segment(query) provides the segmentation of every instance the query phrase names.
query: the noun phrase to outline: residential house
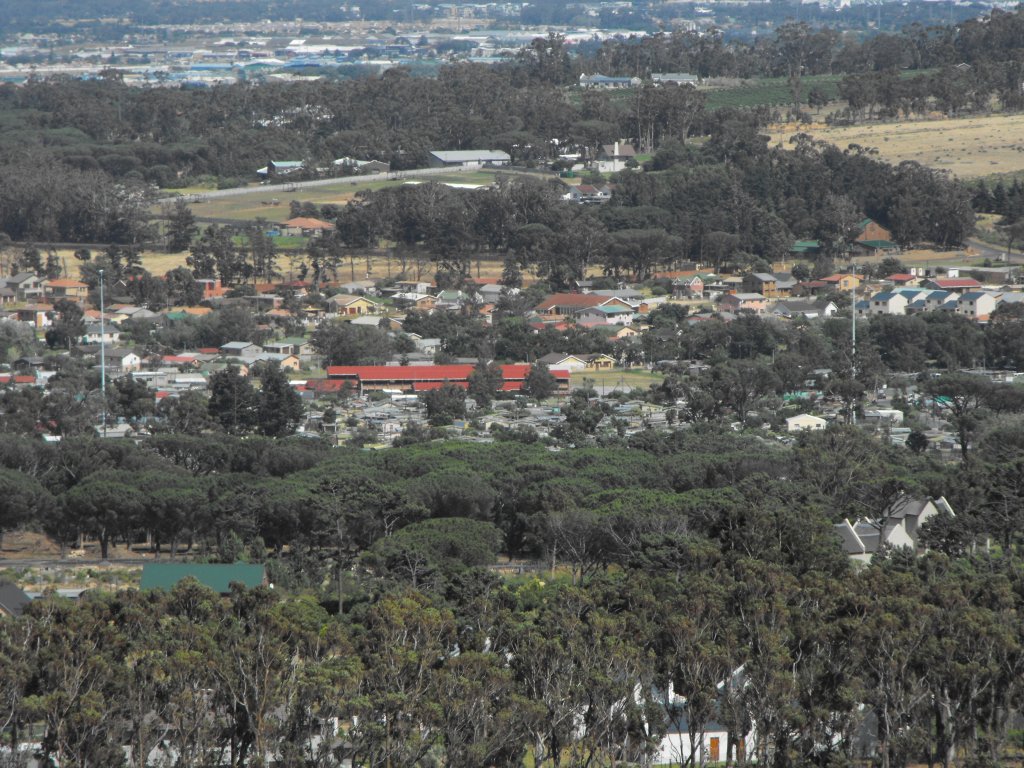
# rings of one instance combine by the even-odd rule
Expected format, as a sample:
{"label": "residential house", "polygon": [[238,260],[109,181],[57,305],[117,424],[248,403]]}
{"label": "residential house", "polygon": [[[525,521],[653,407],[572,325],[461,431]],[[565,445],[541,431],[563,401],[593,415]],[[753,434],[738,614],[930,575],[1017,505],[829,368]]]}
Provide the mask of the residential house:
{"label": "residential house", "polygon": [[31,301],[39,299],[43,296],[42,280],[34,273],[30,272],[22,272],[10,277],[6,278],[6,286],[13,290],[18,301]]}
{"label": "residential house", "polygon": [[0,281],[0,306],[14,303],[18,300],[16,292],[4,282]]}
{"label": "residential house", "polygon": [[339,315],[350,316],[368,314],[378,314],[382,307],[377,303],[363,296],[347,294],[335,294],[327,299],[327,304],[330,311]]}
{"label": "residential house", "polygon": [[507,166],[511,164],[511,158],[509,154],[501,150],[489,149],[478,149],[474,150],[430,151],[428,157],[429,166],[433,168],[449,167],[478,168],[488,166]]}
{"label": "residential house", "polygon": [[38,329],[47,328],[53,325],[53,305],[44,303],[38,303],[34,304],[28,304],[13,310],[18,320],[31,325]]}
{"label": "residential house", "polygon": [[48,300],[55,301],[61,299],[65,299],[77,302],[81,302],[87,299],[89,289],[86,283],[77,280],[69,279],[54,279],[43,281],[42,285],[44,294]]}
{"label": "residential house", "polygon": [[914,274],[906,273],[896,273],[884,278],[884,281],[892,284],[896,287],[906,287],[915,286],[920,283],[920,278]]}
{"label": "residential house", "polygon": [[612,191],[610,187],[606,185],[602,185],[598,186],[586,184],[580,184],[573,186],[569,186],[567,192],[563,196],[566,200],[582,204],[596,204],[608,202],[611,199]]}
{"label": "residential house", "polygon": [[161,316],[157,313],[152,311],[145,307],[131,306],[120,306],[113,310],[112,315],[112,322],[119,323],[127,319],[138,320],[155,320]]}
{"label": "residential house", "polygon": [[299,161],[272,161],[268,162],[267,166],[261,168],[256,171],[257,175],[263,178],[268,179],[291,175],[302,171],[304,164],[300,159]]}
{"label": "residential house", "polygon": [[884,548],[905,548],[915,552],[920,550],[919,541],[920,527],[938,514],[955,514],[944,497],[934,498],[915,498],[905,494],[896,499],[877,519],[860,519],[852,524],[848,519],[834,525],[834,529],[839,537],[844,551],[852,559],[864,562],[870,561],[872,555]]}
{"label": "residential house", "polygon": [[245,341],[233,341],[222,345],[219,349],[219,354],[230,357],[245,357],[254,355],[263,351],[262,347],[251,342]]}
{"label": "residential house", "polygon": [[957,302],[957,295],[951,292],[942,290],[932,290],[926,295],[924,299],[927,311],[937,311],[950,301]]}
{"label": "residential house", "polygon": [[365,280],[356,280],[338,285],[337,287],[342,293],[352,295],[378,295],[377,282],[373,280],[367,279]]}
{"label": "residential house", "polygon": [[818,254],[821,250],[821,245],[819,240],[799,240],[790,245],[789,252],[795,256],[812,257]]}
{"label": "residential house", "polygon": [[743,276],[742,291],[749,293],[756,293],[760,294],[766,298],[779,298],[775,276],[767,273],[750,273]]}
{"label": "residential house", "polygon": [[640,79],[636,77],[613,77],[596,73],[592,75],[581,74],[579,78],[579,86],[584,88],[608,90],[617,89],[625,89],[638,87],[641,83]]}
{"label": "residential house", "polygon": [[771,314],[789,319],[800,317],[807,319],[814,319],[832,317],[838,310],[837,305],[829,300],[823,303],[796,299],[786,299],[776,303],[771,310]]}
{"label": "residential house", "polygon": [[651,81],[656,85],[670,84],[683,85],[690,85],[697,86],[700,82],[700,76],[690,73],[651,73]]}
{"label": "residential house", "polygon": [[628,325],[632,323],[636,313],[633,308],[617,304],[596,306],[587,308],[576,314],[577,321],[581,324],[614,325]]}
{"label": "residential house", "polygon": [[721,297],[719,301],[719,306],[723,309],[730,312],[737,312],[742,311],[753,312],[757,314],[763,314],[767,308],[767,302],[764,296],[758,293],[737,293],[733,294],[726,294]]}
{"label": "residential house", "polygon": [[262,351],[247,355],[242,360],[251,368],[260,363],[276,363],[280,368],[295,371],[301,370],[301,361],[297,355],[284,353],[274,353],[265,351]]}
{"label": "residential house", "polygon": [[337,169],[346,172],[362,175],[384,173],[390,172],[390,163],[378,160],[360,160],[349,157],[343,157],[333,161],[332,166]]}
{"label": "residential house", "polygon": [[465,305],[470,302],[470,296],[460,290],[449,289],[440,291],[435,298],[435,309],[442,310],[459,310]]}
{"label": "residential house", "polygon": [[999,301],[999,295],[993,292],[979,291],[970,291],[961,294],[957,301],[957,313],[976,321],[987,322]]}
{"label": "residential house", "polygon": [[681,299],[702,298],[704,294],[705,286],[703,277],[699,275],[675,278],[672,284],[674,298]]}
{"label": "residential house", "polygon": [[924,288],[935,290],[950,291],[973,291],[982,287],[981,283],[973,278],[948,277],[944,278],[935,277],[927,280],[922,284]]}
{"label": "residential house", "polygon": [[909,302],[906,296],[897,292],[880,292],[871,297],[868,304],[870,305],[869,314],[874,315],[902,315],[906,314],[906,309]]}
{"label": "residential house", "polygon": [[230,594],[232,585],[237,584],[246,588],[253,588],[267,585],[267,575],[264,565],[241,563],[231,564],[167,563],[144,563],[142,572],[140,588],[144,590],[160,589],[169,591],[181,581],[190,578],[194,579],[202,585],[221,595]]}
{"label": "residential house", "polygon": [[599,371],[610,370],[616,366],[616,359],[609,355],[601,353],[592,353],[579,356],[584,360],[586,370],[595,371]]}
{"label": "residential house", "polygon": [[396,307],[404,310],[433,311],[437,301],[436,297],[430,294],[410,292],[404,293],[397,293],[393,295],[393,300]]}
{"label": "residential house", "polygon": [[310,356],[315,352],[310,341],[301,337],[289,337],[284,339],[263,343],[263,349],[268,352],[274,354],[293,355],[301,357],[306,357]]}
{"label": "residential house", "polygon": [[284,222],[281,226],[281,230],[282,234],[292,236],[315,237],[320,236],[327,232],[334,230],[335,226],[333,223],[310,217],[295,217]]}
{"label": "residential house", "polygon": [[860,221],[858,226],[859,232],[853,242],[854,247],[867,255],[878,256],[897,251],[898,247],[892,240],[892,235],[890,231],[869,218]]}
{"label": "residential house", "polygon": [[596,165],[599,173],[615,173],[627,169],[627,163],[636,159],[636,150],[629,142],[617,141],[612,144],[600,146]]}
{"label": "residential house", "polygon": [[79,344],[101,344],[112,345],[118,343],[121,338],[121,332],[117,326],[112,324],[106,324],[102,325],[98,322],[90,322],[85,324],[83,333],[79,340]]}
{"label": "residential house", "polygon": [[783,272],[774,272],[776,287],[776,291],[779,298],[783,298],[791,296],[799,281],[793,277],[791,273]]}
{"label": "residential house", "polygon": [[666,713],[667,727],[658,745],[652,762],[657,765],[699,766],[724,763],[726,752],[730,744],[730,732],[727,727],[714,720],[703,723],[699,741],[696,745],[696,755],[692,751],[689,730],[689,721],[683,705],[678,707],[669,707]]}
{"label": "residential house", "polygon": [[625,308],[633,312],[634,308],[627,302],[616,296],[609,297],[594,293],[583,294],[567,293],[559,293],[548,296],[533,309],[537,312],[544,315],[562,316],[574,316],[586,309],[601,306],[617,306]]}
{"label": "residential house", "polygon": [[835,274],[827,277],[821,278],[821,281],[829,286],[834,290],[844,292],[849,292],[860,285],[862,281],[860,277],[854,274]]}
{"label": "residential house", "polygon": [[31,601],[28,595],[20,588],[12,582],[2,581],[0,584],[0,617],[5,617],[16,618],[21,616],[25,608]]}
{"label": "residential house", "polygon": [[539,358],[537,362],[545,364],[550,368],[556,368],[571,371],[584,371],[587,367],[587,362],[584,355],[565,354],[564,353],[550,353]]}
{"label": "residential house", "polygon": [[129,373],[141,370],[143,360],[140,355],[130,349],[118,348],[113,349],[108,349],[104,351],[105,364],[110,371],[124,373]]}
{"label": "residential house", "polygon": [[800,414],[786,419],[786,431],[792,433],[804,431],[819,431],[824,430],[827,426],[827,420],[807,414]]}
{"label": "residential house", "polygon": [[220,278],[197,278],[196,282],[202,290],[202,299],[204,301],[220,297],[226,294],[228,289],[222,285]]}
{"label": "residential house", "polygon": [[631,307],[641,312],[646,312],[646,298],[642,291],[634,288],[624,287],[620,287],[615,289],[599,289],[591,291],[592,294],[609,298],[616,298],[625,302]]}

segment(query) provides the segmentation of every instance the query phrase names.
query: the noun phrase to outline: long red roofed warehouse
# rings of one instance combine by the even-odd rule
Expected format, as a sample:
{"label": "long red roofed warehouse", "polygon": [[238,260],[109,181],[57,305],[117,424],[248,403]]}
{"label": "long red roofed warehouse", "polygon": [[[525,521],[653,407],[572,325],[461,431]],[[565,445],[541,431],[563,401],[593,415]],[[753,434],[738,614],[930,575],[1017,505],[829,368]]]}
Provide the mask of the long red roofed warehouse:
{"label": "long red roofed warehouse", "polygon": [[[397,389],[409,392],[420,392],[436,388],[448,383],[463,387],[468,386],[468,379],[474,368],[471,364],[449,365],[369,366],[331,366],[327,368],[327,380],[310,380],[306,385],[317,391],[339,390],[347,384],[359,393],[389,389]],[[532,367],[528,364],[501,365],[503,380],[502,391],[519,391]],[[551,370],[560,392],[568,392],[570,374],[568,370]]]}

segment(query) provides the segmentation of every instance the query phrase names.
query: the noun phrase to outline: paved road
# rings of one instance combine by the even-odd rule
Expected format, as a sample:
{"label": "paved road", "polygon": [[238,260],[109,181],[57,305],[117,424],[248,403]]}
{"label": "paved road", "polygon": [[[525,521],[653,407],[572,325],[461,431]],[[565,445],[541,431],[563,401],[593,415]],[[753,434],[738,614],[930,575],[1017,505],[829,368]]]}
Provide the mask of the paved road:
{"label": "paved road", "polygon": [[[458,167],[430,168],[346,177],[313,180],[271,185],[266,184],[179,195],[158,200],[158,204],[172,203],[183,197],[187,202],[196,202],[234,196],[276,192],[289,193],[297,190],[342,184],[354,186],[374,182],[457,173],[465,173],[477,170]],[[502,169],[503,171],[525,173],[509,169]]]}
{"label": "paved road", "polygon": [[[1002,262],[1006,252],[1005,248],[997,247],[976,239],[970,238],[966,240],[967,245],[981,256],[992,260],[994,264]],[[1024,263],[1024,254],[1017,252],[1011,252],[1006,263],[1015,264]]]}

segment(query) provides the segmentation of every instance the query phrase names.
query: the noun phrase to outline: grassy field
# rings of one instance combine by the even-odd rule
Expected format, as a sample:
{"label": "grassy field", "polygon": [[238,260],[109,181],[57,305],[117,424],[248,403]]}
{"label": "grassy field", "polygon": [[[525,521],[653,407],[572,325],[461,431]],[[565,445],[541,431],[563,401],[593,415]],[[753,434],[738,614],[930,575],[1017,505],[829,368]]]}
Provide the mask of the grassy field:
{"label": "grassy field", "polygon": [[294,200],[313,202],[318,205],[330,204],[343,205],[353,198],[357,192],[375,190],[402,185],[410,181],[424,181],[431,180],[455,184],[488,184],[494,180],[494,172],[481,171],[439,176],[408,177],[403,179],[371,182],[361,181],[357,178],[341,179],[335,184],[306,188],[293,188],[289,185],[264,186],[259,192],[253,192],[197,201],[190,204],[194,214],[201,218],[249,221],[261,217],[271,222],[280,223],[290,218],[289,201]]}
{"label": "grassy field", "polygon": [[620,391],[639,388],[646,389],[652,384],[660,384],[663,379],[663,375],[644,369],[618,369],[607,371],[585,371],[573,372],[571,376],[571,386],[576,387],[588,384],[600,393],[609,392],[616,388]]}
{"label": "grassy field", "polygon": [[[724,107],[740,107],[788,105],[792,102],[792,93],[787,78],[760,78],[740,82],[734,85],[722,86],[711,85],[705,89],[708,109],[716,109]],[[839,99],[838,85],[843,76],[837,75],[806,76],[802,80],[801,94],[804,99],[813,87],[821,91],[831,100]]]}
{"label": "grassy field", "polygon": [[969,179],[1024,172],[1024,115],[996,115],[998,116],[878,123],[847,127],[807,126],[791,126],[773,133],[772,140],[786,145],[795,132],[804,132],[844,148],[852,144],[877,149],[880,157],[894,164],[909,160],[934,168],[949,171],[960,178]]}

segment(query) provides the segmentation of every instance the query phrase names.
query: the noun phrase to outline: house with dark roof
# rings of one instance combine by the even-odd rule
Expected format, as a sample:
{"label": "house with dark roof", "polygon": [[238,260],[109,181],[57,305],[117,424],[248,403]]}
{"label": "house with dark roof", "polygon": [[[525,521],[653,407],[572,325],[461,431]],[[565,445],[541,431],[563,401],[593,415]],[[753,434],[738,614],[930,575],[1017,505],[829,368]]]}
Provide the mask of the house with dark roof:
{"label": "house with dark roof", "polygon": [[846,554],[852,559],[868,563],[873,554],[885,548],[905,548],[915,552],[920,552],[919,538],[921,526],[936,516],[942,514],[954,515],[952,508],[944,497],[932,498],[915,498],[905,494],[898,498],[876,519],[863,518],[852,523],[847,518],[833,526]]}
{"label": "house with dark roof", "polygon": [[0,617],[4,616],[17,618],[22,615],[25,608],[31,601],[28,595],[19,587],[13,583],[4,581],[0,583]]}
{"label": "house with dark roof", "polygon": [[599,173],[615,173],[626,169],[628,163],[636,158],[637,153],[632,144],[622,141],[616,141],[611,144],[601,146],[599,151],[596,165]]}
{"label": "house with dark roof", "polygon": [[999,302],[999,294],[987,291],[969,291],[960,295],[957,301],[957,313],[970,319],[981,322],[987,321]]}
{"label": "house with dark roof", "polygon": [[512,162],[509,154],[501,150],[491,149],[477,149],[475,150],[439,150],[429,152],[428,157],[429,166],[433,168],[449,167],[478,168],[488,166],[507,166]]}
{"label": "house with dark roof", "polygon": [[758,293],[767,298],[779,298],[776,277],[772,274],[755,272],[744,275],[742,286],[744,292],[751,293]]}
{"label": "house with dark roof", "polygon": [[828,301],[821,302],[793,299],[786,299],[776,303],[771,309],[771,314],[789,319],[801,317],[805,319],[814,319],[832,317],[838,309],[835,303]]}
{"label": "house with dark roof", "polygon": [[595,293],[580,294],[574,293],[557,293],[547,297],[533,309],[536,313],[545,315],[566,316],[574,316],[586,309],[601,306],[620,306],[630,310],[634,309],[629,303],[616,296],[605,296]]}
{"label": "house with dark roof", "polygon": [[879,292],[872,296],[870,300],[870,315],[902,315],[906,313],[906,308],[909,302],[906,296],[902,293],[889,291],[891,292]]}

